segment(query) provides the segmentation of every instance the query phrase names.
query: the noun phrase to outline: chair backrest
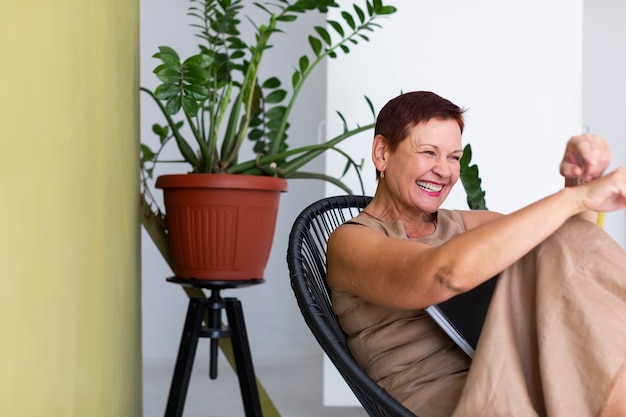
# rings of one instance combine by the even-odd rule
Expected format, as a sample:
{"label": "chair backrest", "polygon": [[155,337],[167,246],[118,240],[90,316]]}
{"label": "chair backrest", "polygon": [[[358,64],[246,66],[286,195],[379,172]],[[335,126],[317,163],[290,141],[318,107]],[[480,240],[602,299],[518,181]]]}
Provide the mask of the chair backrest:
{"label": "chair backrest", "polygon": [[345,221],[357,215],[370,201],[372,197],[362,196],[339,196],[325,198],[310,205],[296,218],[289,237],[287,260],[290,273],[291,285],[302,313],[307,324],[323,349],[370,416],[416,417],[369,377],[357,363],[348,348],[345,334],[340,326],[331,306],[330,292],[326,279],[327,264],[326,255],[326,241],[334,229]]}

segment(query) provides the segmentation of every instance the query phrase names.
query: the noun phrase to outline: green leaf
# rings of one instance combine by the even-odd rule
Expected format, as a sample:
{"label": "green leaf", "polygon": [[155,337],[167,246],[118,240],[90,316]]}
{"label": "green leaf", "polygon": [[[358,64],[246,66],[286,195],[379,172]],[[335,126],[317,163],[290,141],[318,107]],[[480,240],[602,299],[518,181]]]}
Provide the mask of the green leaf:
{"label": "green leaf", "polygon": [[471,146],[467,144],[464,149],[464,153],[460,161],[460,175],[461,181],[466,192],[468,206],[473,210],[478,209],[482,210],[487,209],[485,198],[485,193],[481,187],[481,180],[479,174],[478,167],[475,165],[470,165],[472,154]]}
{"label": "green leaf", "polygon": [[314,10],[318,7],[317,3],[319,3],[317,1],[309,0],[299,0],[293,5],[296,7],[306,10]]}
{"label": "green leaf", "polygon": [[[272,13],[263,5],[259,3],[255,2],[253,4],[258,7],[270,14]],[[230,3],[229,1],[227,4]]]}
{"label": "green leaf", "polygon": [[236,60],[245,57],[245,52],[241,50],[237,50],[231,54],[230,57],[231,60]]}
{"label": "green leaf", "polygon": [[141,162],[148,162],[153,160],[156,155],[147,145],[141,143],[140,148],[140,158]]}
{"label": "green leaf", "polygon": [[258,126],[262,125],[263,120],[260,118],[261,113],[256,113],[251,119],[249,125],[250,128],[258,127]]}
{"label": "green leaf", "polygon": [[260,129],[251,129],[248,135],[249,139],[254,140],[258,140],[262,138],[264,134],[264,132]]}
{"label": "green leaf", "polygon": [[353,18],[348,12],[344,11],[342,11],[341,14],[344,19],[348,25],[349,25],[352,30],[355,30],[356,26],[355,22]]}
{"label": "green leaf", "polygon": [[268,103],[278,103],[282,101],[283,101],[287,94],[288,93],[284,90],[275,90],[265,98],[265,102]]}
{"label": "green leaf", "polygon": [[[273,142],[277,140],[277,129],[273,129],[275,130],[270,130],[265,133],[267,134],[265,134],[268,140],[268,141]],[[287,147],[284,143],[281,143],[280,147],[279,145],[279,152],[283,152]]]}
{"label": "green leaf", "polygon": [[179,64],[169,63],[164,63],[162,64],[157,66],[153,71],[154,74],[157,74],[163,71],[173,71],[179,73],[180,73],[180,66]]}
{"label": "green leaf", "polygon": [[163,70],[156,74],[158,79],[164,83],[174,83],[174,84],[179,82],[181,74],[178,72],[169,71]]}
{"label": "green leaf", "polygon": [[294,71],[294,72],[292,76],[292,87],[294,87],[295,88],[300,80],[300,75],[299,71]]}
{"label": "green leaf", "polygon": [[343,178],[347,173],[351,167],[351,161],[346,161],[346,166],[345,164],[344,170],[343,170],[341,175],[340,178]]}
{"label": "green leaf", "polygon": [[296,20],[298,16],[294,15],[281,15],[283,16],[278,16],[276,20],[278,21],[291,22]]}
{"label": "green leaf", "polygon": [[393,6],[385,6],[381,8],[380,8],[377,13],[380,15],[389,15],[395,13],[397,10],[398,9]]}
{"label": "green leaf", "polygon": [[190,116],[190,117],[194,117],[197,113],[200,107],[198,103],[194,98],[187,96],[183,96],[182,101],[182,106],[186,114]]}
{"label": "green leaf", "polygon": [[326,43],[327,45],[331,45],[332,43],[331,38],[327,30],[326,29],[319,26],[315,26],[314,28],[315,30]]}
{"label": "green leaf", "polygon": [[346,52],[346,54],[350,52],[349,48],[345,45],[343,44],[341,45],[340,46],[340,47],[345,54]]}
{"label": "green leaf", "polygon": [[341,24],[336,21],[329,20],[327,23],[339,34],[342,39],[345,35],[345,33]]}
{"label": "green leaf", "polygon": [[355,4],[353,6],[358,17],[361,23],[363,23],[365,20],[365,15],[362,9],[360,8]]}
{"label": "green leaf", "polygon": [[206,84],[210,79],[210,73],[205,69],[194,67],[185,71],[184,76],[184,81],[191,84]]}
{"label": "green leaf", "polygon": [[178,96],[180,91],[176,84],[161,84],[155,89],[154,94],[155,98],[159,100],[167,100],[174,96]]}
{"label": "green leaf", "polygon": [[320,40],[312,36],[309,36],[309,43],[316,57],[319,57],[320,53],[322,49],[322,44]]}
{"label": "green leaf", "polygon": [[265,89],[271,89],[279,87],[281,84],[280,80],[276,77],[272,77],[268,79],[262,84],[262,88]]}
{"label": "green leaf", "polygon": [[205,68],[209,67],[214,60],[213,58],[205,54],[198,54],[193,56],[192,56],[185,60],[183,64],[184,67],[196,67]]}
{"label": "green leaf", "polygon": [[236,49],[240,50],[243,49],[247,49],[247,45],[246,44],[241,38],[235,37],[228,37],[227,40],[229,43],[229,49]]}
{"label": "green leaf", "polygon": [[168,128],[168,126],[162,126],[156,123],[152,125],[152,129],[153,133],[154,133],[160,137],[164,137],[167,136]]}
{"label": "green leaf", "polygon": [[159,52],[154,54],[153,57],[159,59],[165,63],[180,64],[180,58],[174,49],[166,46],[159,46]]}
{"label": "green leaf", "polygon": [[370,99],[366,96],[364,96],[365,99],[369,107],[373,117],[376,118],[376,112],[373,104]]}
{"label": "green leaf", "polygon": [[182,104],[181,97],[178,95],[170,97],[166,102],[165,107],[165,108],[167,112],[169,115],[173,115],[177,114],[180,110]]}
{"label": "green leaf", "polygon": [[266,145],[265,143],[261,141],[257,141],[254,146],[253,148],[253,152],[256,154],[265,154],[266,152]]}
{"label": "green leaf", "polygon": [[206,86],[200,85],[190,85],[192,84],[183,86],[183,91],[195,100],[202,101],[208,98],[209,94],[209,90]]}
{"label": "green leaf", "polygon": [[266,113],[266,117],[269,119],[281,119],[284,114],[285,114],[286,108],[283,106],[276,106],[278,107],[274,107],[271,109]]}
{"label": "green leaf", "polygon": [[337,111],[336,112],[342,121],[343,125],[343,132],[347,132],[349,129],[348,130],[348,125],[345,118],[341,112]]}
{"label": "green leaf", "polygon": [[463,166],[469,166],[472,156],[472,152],[471,145],[467,144],[464,149],[462,157],[460,161],[462,167]]}
{"label": "green leaf", "polygon": [[306,55],[304,55],[300,57],[299,62],[299,66],[300,72],[304,73],[306,71],[310,64],[309,59]]}
{"label": "green leaf", "polygon": [[283,113],[275,112],[274,117],[274,118],[267,121],[266,125],[268,137],[270,132],[276,132],[280,127],[282,123],[282,117]]}

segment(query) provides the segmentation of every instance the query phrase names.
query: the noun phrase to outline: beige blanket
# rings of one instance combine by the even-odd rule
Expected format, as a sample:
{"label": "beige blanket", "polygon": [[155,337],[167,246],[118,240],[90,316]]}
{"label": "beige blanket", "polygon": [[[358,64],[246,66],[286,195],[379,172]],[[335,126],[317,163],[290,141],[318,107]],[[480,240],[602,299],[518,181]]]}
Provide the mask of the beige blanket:
{"label": "beige blanket", "polygon": [[571,219],[555,234],[525,257],[502,273],[490,309],[455,417],[482,416],[505,416],[594,417],[600,414],[617,374],[626,361],[626,254],[616,243],[595,225],[578,219]]}

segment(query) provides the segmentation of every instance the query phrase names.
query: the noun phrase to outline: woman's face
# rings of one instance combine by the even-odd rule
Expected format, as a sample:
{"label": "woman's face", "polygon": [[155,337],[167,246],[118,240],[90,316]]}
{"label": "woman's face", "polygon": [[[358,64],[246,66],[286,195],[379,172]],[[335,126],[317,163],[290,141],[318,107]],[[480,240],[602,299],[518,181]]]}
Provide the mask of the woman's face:
{"label": "woman's face", "polygon": [[432,119],[427,122],[418,124],[410,130],[408,135],[399,145],[395,151],[386,153],[385,180],[390,191],[395,198],[412,207],[416,207],[428,213],[436,211],[448,196],[452,187],[458,180],[460,173],[460,160],[463,153],[460,127],[455,120]]}

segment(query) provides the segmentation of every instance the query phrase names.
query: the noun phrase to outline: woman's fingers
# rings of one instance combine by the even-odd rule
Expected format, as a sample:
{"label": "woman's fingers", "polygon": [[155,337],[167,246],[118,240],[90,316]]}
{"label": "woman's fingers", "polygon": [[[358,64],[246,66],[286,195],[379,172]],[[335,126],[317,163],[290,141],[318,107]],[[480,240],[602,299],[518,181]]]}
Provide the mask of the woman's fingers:
{"label": "woman's fingers", "polygon": [[610,144],[605,140],[598,136],[590,134],[585,134],[574,136],[568,141],[563,159],[560,166],[561,175],[567,178],[579,178],[586,182],[601,177],[611,161],[611,155]]}

